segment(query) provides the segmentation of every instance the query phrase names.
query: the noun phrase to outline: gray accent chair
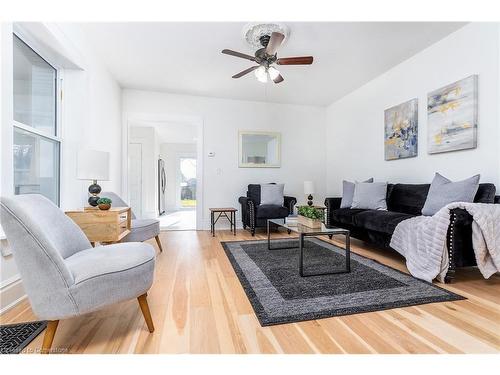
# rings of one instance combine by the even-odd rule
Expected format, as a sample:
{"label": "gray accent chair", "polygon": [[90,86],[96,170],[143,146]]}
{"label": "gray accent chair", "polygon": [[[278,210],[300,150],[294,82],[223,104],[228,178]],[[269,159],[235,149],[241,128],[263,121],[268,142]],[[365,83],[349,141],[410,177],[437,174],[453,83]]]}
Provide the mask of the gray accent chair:
{"label": "gray accent chair", "polygon": [[[132,232],[122,239],[121,242],[142,242],[154,238],[159,248],[160,252],[162,252],[162,247],[159,236],[160,230],[159,220],[155,219],[137,219],[132,210],[131,231]],[[129,205],[119,196],[113,192],[101,192],[99,197],[106,197],[112,199],[112,206],[119,207],[128,207]]]}
{"label": "gray accent chair", "polygon": [[55,205],[39,193],[0,198],[0,211],[3,228],[8,240],[34,314],[40,319],[49,321],[40,352],[46,353],[50,351],[59,320],[82,315],[122,301],[137,298],[149,331],[153,333],[154,327],[146,297],[153,281],[155,262],[155,250],[151,245],[139,242],[121,243],[93,248],[81,229]]}

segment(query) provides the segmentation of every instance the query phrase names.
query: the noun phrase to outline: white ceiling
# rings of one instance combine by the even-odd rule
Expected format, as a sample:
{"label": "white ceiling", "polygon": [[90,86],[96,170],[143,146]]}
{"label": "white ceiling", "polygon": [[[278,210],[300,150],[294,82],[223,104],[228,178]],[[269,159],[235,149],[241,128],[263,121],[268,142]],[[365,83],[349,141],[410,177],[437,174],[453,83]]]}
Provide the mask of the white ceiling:
{"label": "white ceiling", "polygon": [[221,54],[222,49],[227,48],[253,55],[253,50],[241,36],[245,23],[225,23],[221,22],[205,23],[171,23],[91,23],[81,24],[86,34],[111,72],[123,87],[202,96],[299,104],[328,105],[372,79],[461,27],[465,23],[396,22],[345,22],[315,23],[297,22],[284,23],[289,27],[290,35],[285,45],[278,52],[279,57],[307,55],[314,55],[314,63],[310,66],[279,66],[285,81],[277,85],[273,83],[261,84],[252,73],[239,79],[231,79],[232,75],[251,66],[253,62]]}

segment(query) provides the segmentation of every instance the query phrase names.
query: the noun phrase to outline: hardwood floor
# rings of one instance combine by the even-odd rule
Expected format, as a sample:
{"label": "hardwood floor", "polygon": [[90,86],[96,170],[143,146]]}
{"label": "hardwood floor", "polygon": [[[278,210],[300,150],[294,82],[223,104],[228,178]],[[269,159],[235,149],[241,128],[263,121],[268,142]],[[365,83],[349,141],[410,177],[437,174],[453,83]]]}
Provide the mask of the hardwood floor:
{"label": "hardwood floor", "polygon": [[[150,334],[135,299],[77,318],[61,320],[52,346],[61,352],[82,353],[496,353],[500,352],[500,278],[498,274],[485,281],[476,269],[459,270],[455,284],[441,286],[469,298],[462,301],[432,304],[268,327],[261,327],[243,290],[221,246],[219,241],[252,239],[248,232],[239,230],[236,237],[226,231],[217,231],[217,236],[212,238],[209,231],[161,232],[163,253],[158,252],[155,280],[152,288],[148,293],[148,300],[156,331]],[[353,251],[398,269],[405,270],[403,259],[394,253],[373,249],[353,239],[352,247]],[[26,300],[0,317],[1,324],[36,320]],[[39,335],[27,348],[27,353],[41,347],[43,335]],[[265,239],[264,232],[258,232],[255,238]]]}

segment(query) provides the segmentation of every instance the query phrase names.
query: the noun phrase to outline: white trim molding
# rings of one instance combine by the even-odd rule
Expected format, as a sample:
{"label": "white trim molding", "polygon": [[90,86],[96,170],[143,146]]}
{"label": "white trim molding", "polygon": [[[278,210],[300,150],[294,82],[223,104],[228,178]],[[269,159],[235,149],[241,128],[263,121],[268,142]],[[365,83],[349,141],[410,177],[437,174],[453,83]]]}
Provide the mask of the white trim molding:
{"label": "white trim molding", "polygon": [[27,297],[25,293],[21,278],[19,274],[17,274],[5,280],[0,283],[0,315],[6,312],[15,306]]}

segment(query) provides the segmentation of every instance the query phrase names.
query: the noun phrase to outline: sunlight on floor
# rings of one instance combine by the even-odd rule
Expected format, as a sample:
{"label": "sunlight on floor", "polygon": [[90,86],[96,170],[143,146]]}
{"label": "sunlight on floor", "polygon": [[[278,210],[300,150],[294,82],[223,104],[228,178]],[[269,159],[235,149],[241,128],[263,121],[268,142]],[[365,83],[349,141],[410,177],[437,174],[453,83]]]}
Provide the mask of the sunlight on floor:
{"label": "sunlight on floor", "polygon": [[161,230],[196,230],[196,210],[182,210],[174,212],[165,214],[159,217]]}

